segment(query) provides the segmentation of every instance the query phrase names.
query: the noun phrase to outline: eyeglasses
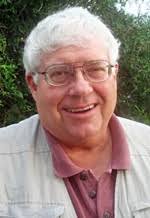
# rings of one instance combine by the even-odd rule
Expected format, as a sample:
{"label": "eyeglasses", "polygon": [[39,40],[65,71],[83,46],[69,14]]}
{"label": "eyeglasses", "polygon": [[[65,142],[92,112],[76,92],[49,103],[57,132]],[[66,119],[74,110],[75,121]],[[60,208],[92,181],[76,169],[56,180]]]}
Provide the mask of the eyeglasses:
{"label": "eyeglasses", "polygon": [[39,74],[41,74],[45,75],[45,79],[49,85],[57,86],[61,86],[65,85],[69,83],[74,80],[75,74],[75,69],[77,68],[81,68],[84,79],[94,83],[102,82],[108,79],[112,72],[112,67],[115,67],[106,61],[100,60],[94,60],[85,62],[81,65],[77,65],[77,63],[71,64],[56,64],[49,66],[45,72],[39,72]]}

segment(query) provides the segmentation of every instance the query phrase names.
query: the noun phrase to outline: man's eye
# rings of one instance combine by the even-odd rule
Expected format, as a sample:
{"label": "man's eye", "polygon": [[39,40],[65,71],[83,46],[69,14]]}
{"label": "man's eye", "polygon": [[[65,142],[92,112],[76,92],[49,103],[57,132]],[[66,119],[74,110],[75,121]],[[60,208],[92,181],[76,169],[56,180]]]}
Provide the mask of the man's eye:
{"label": "man's eye", "polygon": [[93,66],[95,67],[91,67],[86,70],[89,72],[105,72],[107,69],[107,67],[103,66]]}
{"label": "man's eye", "polygon": [[90,69],[93,71],[103,71],[105,69],[101,67],[94,67]]}
{"label": "man's eye", "polygon": [[52,80],[57,81],[55,80],[60,81],[66,79],[68,75],[68,72],[63,70],[54,70],[50,72],[49,75]]}
{"label": "man's eye", "polygon": [[55,76],[60,77],[65,75],[67,73],[64,71],[54,71],[52,74],[52,76]]}

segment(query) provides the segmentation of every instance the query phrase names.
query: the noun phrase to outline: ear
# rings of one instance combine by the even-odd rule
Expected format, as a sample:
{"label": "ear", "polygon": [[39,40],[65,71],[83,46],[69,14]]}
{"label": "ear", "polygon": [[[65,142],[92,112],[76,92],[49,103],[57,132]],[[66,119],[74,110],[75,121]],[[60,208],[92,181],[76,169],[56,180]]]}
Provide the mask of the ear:
{"label": "ear", "polygon": [[118,74],[119,70],[119,64],[117,62],[114,66],[116,76]]}
{"label": "ear", "polygon": [[37,86],[37,85],[34,81],[33,76],[30,72],[30,74],[27,74],[25,77],[26,82],[31,93],[33,98],[35,99],[33,100],[36,100]]}
{"label": "ear", "polygon": [[116,81],[117,79],[117,75],[119,70],[119,66],[117,62],[114,66],[113,64],[112,71],[112,76]]}

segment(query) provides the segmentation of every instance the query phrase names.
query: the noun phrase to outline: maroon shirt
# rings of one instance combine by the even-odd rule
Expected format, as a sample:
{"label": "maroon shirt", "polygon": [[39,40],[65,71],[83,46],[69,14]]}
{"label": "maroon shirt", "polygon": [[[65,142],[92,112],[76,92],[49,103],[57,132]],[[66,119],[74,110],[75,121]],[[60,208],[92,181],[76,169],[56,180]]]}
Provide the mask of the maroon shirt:
{"label": "maroon shirt", "polygon": [[78,218],[114,218],[114,200],[115,184],[116,174],[117,170],[125,170],[129,169],[130,165],[130,159],[127,141],[125,136],[124,131],[117,117],[113,115],[110,121],[109,125],[111,133],[112,139],[112,159],[110,168],[98,179],[96,178],[91,169],[87,170],[79,167],[72,162],[62,148],[57,142],[50,134],[46,132],[49,144],[51,144],[52,156],[55,175],[63,179],[66,185],[69,194],[75,209]]}

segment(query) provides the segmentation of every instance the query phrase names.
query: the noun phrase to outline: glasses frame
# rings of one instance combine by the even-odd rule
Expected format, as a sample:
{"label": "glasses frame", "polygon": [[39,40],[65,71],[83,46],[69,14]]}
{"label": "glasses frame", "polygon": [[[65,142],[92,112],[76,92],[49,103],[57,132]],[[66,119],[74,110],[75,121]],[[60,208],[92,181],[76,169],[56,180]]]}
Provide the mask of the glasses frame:
{"label": "glasses frame", "polygon": [[[66,65],[71,66],[71,69],[73,69],[73,72],[77,72],[75,70],[76,68],[80,68],[82,69],[81,71],[83,75],[84,79],[92,83],[98,83],[106,81],[110,76],[112,73],[112,68],[116,66],[108,63],[108,61],[104,60],[90,60],[92,61],[87,61],[82,64],[75,66],[75,65],[79,63],[77,62],[71,63],[67,63],[53,64],[47,67],[48,70],[50,67],[57,66],[61,66]],[[87,73],[86,72],[85,70],[84,72],[84,66],[89,64],[90,66],[90,62],[92,65],[92,63],[96,63],[97,62],[105,62],[109,64],[107,65],[105,66],[108,67],[108,75],[106,79],[102,80],[92,81],[93,80],[89,78]],[[48,85],[55,86],[63,86],[69,83],[69,81],[67,81],[61,84],[57,84],[54,82],[49,80],[48,74],[47,70],[43,72],[35,72],[42,75],[44,75],[45,81],[46,81]]]}

